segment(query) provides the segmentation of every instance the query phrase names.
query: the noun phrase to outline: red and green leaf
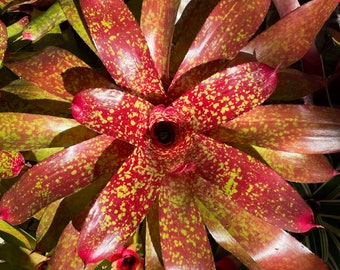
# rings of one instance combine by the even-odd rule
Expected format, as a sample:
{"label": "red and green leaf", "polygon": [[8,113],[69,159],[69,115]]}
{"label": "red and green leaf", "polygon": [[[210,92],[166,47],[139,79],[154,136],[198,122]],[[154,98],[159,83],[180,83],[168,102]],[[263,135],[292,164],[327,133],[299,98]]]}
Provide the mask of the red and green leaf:
{"label": "red and green leaf", "polygon": [[124,163],[102,191],[96,201],[92,206],[90,211],[83,225],[78,244],[78,251],[80,256],[86,264],[99,261],[110,256],[115,250],[123,246],[126,241],[130,238],[137,228],[142,220],[148,212],[158,193],[160,184],[163,178],[163,171],[153,159],[147,155],[145,151],[140,148],[136,148],[135,150]]}
{"label": "red and green leaf", "polygon": [[83,125],[100,133],[103,133],[128,142],[136,146],[142,144],[148,127],[148,117],[153,107],[150,103],[138,97],[113,89],[96,88],[84,91],[76,95],[74,98],[72,106],[72,112],[75,119]]}
{"label": "red and green leaf", "polygon": [[272,93],[276,86],[277,80],[276,70],[274,70],[265,65],[255,62],[236,66],[217,73],[211,77],[205,80],[173,102],[173,106],[183,113],[184,118],[189,124],[192,129],[200,131],[204,131],[227,122],[245,112],[262,103]]}
{"label": "red and green leaf", "polygon": [[169,65],[171,46],[177,12],[180,1],[176,0],[169,1],[165,0],[161,1],[157,0],[148,0],[143,2],[141,17],[141,28],[149,47],[151,55],[160,78],[162,79],[164,85],[170,85]]}
{"label": "red and green leaf", "polygon": [[201,176],[215,185],[230,199],[237,202],[240,207],[244,208],[249,212],[266,221],[285,229],[295,232],[305,232],[317,226],[314,222],[312,210],[292,187],[280,176],[267,166],[246,154],[232,147],[201,135],[197,135],[196,141],[198,142],[198,155],[197,168],[198,172]]}
{"label": "red and green leaf", "polygon": [[316,35],[337,5],[339,1],[337,0],[314,0],[305,4],[291,12],[268,29],[257,36],[244,47],[241,51],[251,53],[255,52],[258,61],[273,67],[285,67],[289,66],[300,59],[306,54],[312,43]]}
{"label": "red and green leaf", "polygon": [[65,88],[62,76],[64,72],[71,68],[78,67],[88,67],[85,63],[74,55],[67,51],[56,47],[48,47],[39,53],[33,56],[20,60],[14,62],[6,63],[6,66],[19,76],[24,79],[34,84],[52,94],[66,101],[71,101],[73,97]]}
{"label": "red and green leaf", "polygon": [[273,169],[284,178],[290,181],[296,182],[307,183],[317,183],[324,182],[328,180],[337,174],[336,170],[333,169],[327,158],[323,155],[310,155],[288,152],[277,151],[265,148],[253,146],[255,150],[259,153],[265,162]]}
{"label": "red and green leaf", "polygon": [[68,145],[73,142],[86,138],[93,137],[95,133],[85,129],[79,125],[79,123],[72,119],[63,118],[44,115],[40,115],[20,113],[0,113],[0,124],[2,128],[0,132],[0,148],[8,150],[29,150],[39,148]]}
{"label": "red and green leaf", "polygon": [[190,178],[197,178],[189,174],[184,174],[180,175],[169,175],[163,180],[158,199],[159,201],[159,215],[160,237],[164,267],[167,269],[187,269],[191,268],[198,269],[214,269],[214,264],[213,257],[205,228],[201,216],[190,188],[189,181]]}
{"label": "red and green leaf", "polygon": [[69,195],[87,186],[98,177],[98,171],[96,174],[96,164],[102,153],[113,141],[113,138],[105,135],[101,135],[66,149],[55,154],[37,164],[25,173],[3,196],[0,202],[0,214],[1,218],[13,224],[20,224],[29,218],[35,213],[50,203],[58,199]]}
{"label": "red and green leaf", "polygon": [[250,144],[275,150],[299,153],[304,154],[320,154],[338,152],[340,149],[340,120],[338,116],[340,115],[340,110],[332,108],[302,105],[269,105],[265,106],[260,106],[227,123],[223,126],[207,132],[207,135],[224,142],[235,142],[245,144]]}
{"label": "red and green leaf", "polygon": [[195,39],[175,76],[174,81],[189,70],[199,65],[215,60],[223,58],[231,60],[248,41],[252,36],[262,22],[270,5],[270,1],[266,0],[249,2],[245,0],[236,1],[222,0],[216,6],[210,14]]}
{"label": "red and green leaf", "polygon": [[164,99],[165,95],[156,69],[153,62],[145,39],[137,22],[123,1],[119,0],[112,1],[106,0],[103,1],[83,0],[80,3],[92,37],[101,59],[109,72],[118,85],[125,87],[133,93],[150,101],[150,102],[157,103]]}
{"label": "red and green leaf", "polygon": [[[294,270],[298,269],[305,270],[318,269],[327,270],[328,268],[322,261],[298,241],[290,235],[281,229],[264,221],[263,219],[256,217],[250,214],[239,205],[239,202],[232,199],[227,196],[217,187],[202,179],[196,182],[195,186],[195,193],[202,204],[208,209],[230,234],[249,254],[260,266],[260,269],[273,270],[281,269],[290,270]],[[206,212],[202,211],[203,215]],[[245,261],[247,264],[249,261]]]}
{"label": "red and green leaf", "polygon": [[0,68],[2,67],[2,63],[7,46],[7,29],[4,23],[0,20]]}
{"label": "red and green leaf", "polygon": [[16,176],[20,173],[23,168],[25,164],[25,162],[24,158],[20,152],[3,150],[0,150],[0,179],[3,178],[11,178]]}
{"label": "red and green leaf", "polygon": [[14,23],[8,26],[7,29],[8,34],[8,38],[14,38],[18,35],[21,34],[25,27],[29,22],[29,16],[25,16]]}

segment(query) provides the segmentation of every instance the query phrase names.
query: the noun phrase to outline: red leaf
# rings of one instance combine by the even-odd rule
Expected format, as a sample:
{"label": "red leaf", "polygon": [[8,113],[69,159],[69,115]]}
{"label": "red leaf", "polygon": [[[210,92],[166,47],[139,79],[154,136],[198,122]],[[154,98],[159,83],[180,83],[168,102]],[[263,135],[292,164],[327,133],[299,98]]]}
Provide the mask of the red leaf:
{"label": "red leaf", "polygon": [[196,139],[198,143],[199,153],[199,161],[197,165],[197,170],[201,176],[220,188],[226,196],[251,213],[275,225],[293,232],[305,232],[317,226],[313,220],[313,212],[295,190],[282,178],[271,169],[262,163],[246,154],[236,149],[203,136],[199,135]]}
{"label": "red leaf", "polygon": [[259,153],[266,163],[284,178],[290,181],[296,182],[307,183],[315,183],[324,182],[328,180],[338,174],[333,168],[326,157],[323,155],[309,155],[287,152],[277,151],[265,148],[257,147],[254,146],[255,150]]}
{"label": "red leaf", "polygon": [[[2,126],[2,130],[0,134],[0,148],[10,150],[28,150],[47,147],[52,145],[53,141],[58,140],[57,136],[62,137],[62,132],[70,132],[74,128],[78,127],[79,123],[72,119],[62,118],[45,115],[41,115],[18,113],[0,113],[0,125]],[[78,134],[72,134],[76,137],[82,134],[78,128]]]}
{"label": "red leaf", "polygon": [[23,168],[25,164],[25,161],[21,153],[13,151],[0,150],[0,179],[3,178],[11,178],[16,176],[20,173]]}
{"label": "red leaf", "polygon": [[123,246],[136,229],[149,210],[157,195],[160,183],[163,177],[163,172],[161,168],[158,168],[157,163],[142,150],[137,147],[134,152],[125,162],[103,190],[92,207],[83,225],[78,245],[78,251],[80,256],[86,264],[99,261],[110,256],[115,250]]}
{"label": "red leaf", "polygon": [[270,105],[266,106],[260,106],[245,114],[227,123],[223,126],[207,132],[207,135],[224,142],[236,142],[244,144],[251,144],[275,150],[307,154],[318,154],[331,153],[340,151],[340,118],[339,120],[340,110],[332,108],[314,106],[298,105]]}
{"label": "red leaf", "polygon": [[190,184],[190,179],[197,177],[189,174],[176,175],[168,176],[163,180],[159,196],[159,208],[160,238],[165,269],[214,269],[214,263],[212,254],[206,231],[199,212],[191,192]]}
{"label": "red leaf", "polygon": [[205,80],[173,102],[173,106],[183,112],[184,118],[191,126],[193,130],[203,131],[224,123],[260,104],[270,95],[275,88],[277,81],[276,71],[260,63],[253,62],[236,66],[217,73],[211,77]]}
{"label": "red leaf", "polygon": [[47,47],[39,53],[31,57],[20,60],[14,62],[6,63],[6,66],[20,77],[36,85],[52,94],[61,98],[67,101],[72,101],[72,95],[65,90],[62,73],[71,68],[78,67],[89,67],[84,62],[69,52],[55,47]]}
{"label": "red leaf", "polygon": [[153,61],[160,77],[165,85],[170,85],[169,69],[169,65],[171,45],[177,12],[180,0],[174,0],[170,1],[166,0],[161,1],[157,0],[145,0],[143,3],[141,15],[141,28],[148,44]]}
{"label": "red leaf", "polygon": [[96,88],[94,89],[90,89],[77,94],[74,98],[72,106],[72,113],[75,119],[82,124],[100,133],[104,133],[117,138],[128,142],[134,145],[139,145],[143,142],[148,126],[148,117],[153,107],[150,103],[138,97],[113,89]]}
{"label": "red leaf", "polygon": [[137,22],[127,7],[122,0],[117,0],[113,1],[107,0],[102,1],[96,0],[82,0],[80,3],[91,34],[101,59],[109,72],[115,80],[117,84],[127,88],[135,94],[144,98],[154,103],[161,101],[165,96],[157,71],[151,58],[149,50],[145,39]]}
{"label": "red leaf", "polygon": [[192,68],[204,63],[222,58],[225,58],[231,60],[248,41],[262,22],[270,5],[270,1],[266,0],[258,1],[253,1],[249,5],[249,1],[243,0],[235,1],[221,0],[212,11],[202,27],[184,59],[178,71],[175,76],[174,81]]}
{"label": "red leaf", "polygon": [[269,65],[273,67],[285,67],[289,66],[303,57],[310,47],[316,35],[337,5],[340,0],[314,0],[307,3],[293,11],[256,37],[241,50],[252,54],[254,50],[258,61]]}
{"label": "red leaf", "polygon": [[96,163],[102,152],[113,142],[113,138],[105,135],[102,135],[68,148],[53,155],[37,164],[25,173],[3,196],[0,202],[0,214],[1,218],[13,224],[20,224],[32,216],[36,212],[50,203],[60,198],[71,194],[90,184],[94,180]]}
{"label": "red leaf", "polygon": [[2,63],[7,46],[7,30],[5,25],[0,19],[0,67],[2,67]]}
{"label": "red leaf", "polygon": [[298,0],[273,0],[273,2],[276,8],[279,13],[280,17],[283,17],[292,11],[300,6]]}
{"label": "red leaf", "polygon": [[196,182],[196,192],[198,198],[208,210],[220,221],[223,226],[231,235],[251,256],[260,266],[260,269],[273,270],[281,269],[290,270],[315,270],[313,269],[327,270],[328,268],[322,261],[322,260],[313,254],[304,246],[298,241],[290,235],[277,227],[266,222],[265,221],[250,214],[241,207],[232,199],[227,196],[215,186],[208,182],[202,180]]}

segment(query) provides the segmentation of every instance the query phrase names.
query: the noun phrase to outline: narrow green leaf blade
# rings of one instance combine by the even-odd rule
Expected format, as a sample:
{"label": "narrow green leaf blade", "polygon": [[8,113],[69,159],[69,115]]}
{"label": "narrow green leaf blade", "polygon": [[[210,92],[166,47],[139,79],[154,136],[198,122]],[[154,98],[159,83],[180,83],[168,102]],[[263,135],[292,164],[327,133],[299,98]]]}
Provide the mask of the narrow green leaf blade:
{"label": "narrow green leaf blade", "polygon": [[157,164],[143,149],[137,148],[127,159],[100,194],[93,205],[83,225],[78,244],[78,251],[80,256],[86,264],[99,261],[110,256],[115,250],[123,246],[124,244],[132,235],[150,209],[159,191],[159,186],[163,176],[163,170],[157,166]]}
{"label": "narrow green leaf blade", "polygon": [[92,37],[101,59],[109,72],[118,85],[128,88],[133,93],[146,99],[151,102],[156,103],[165,98],[165,94],[150,54],[147,43],[137,22],[123,1],[119,0],[112,1],[108,0],[101,1],[97,0],[82,0],[80,3]]}
{"label": "narrow green leaf blade", "polygon": [[277,81],[276,71],[265,65],[255,62],[235,66],[218,73],[205,80],[173,102],[173,106],[183,113],[184,118],[190,125],[193,130],[204,131],[227,122],[245,112],[262,103],[274,91]]}

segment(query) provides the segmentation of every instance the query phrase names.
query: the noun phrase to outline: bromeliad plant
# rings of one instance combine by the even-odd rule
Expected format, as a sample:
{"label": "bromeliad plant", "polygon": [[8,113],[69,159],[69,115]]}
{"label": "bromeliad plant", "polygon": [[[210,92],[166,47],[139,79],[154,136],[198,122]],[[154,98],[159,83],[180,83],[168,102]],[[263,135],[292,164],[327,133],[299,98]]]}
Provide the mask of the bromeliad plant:
{"label": "bromeliad plant", "polygon": [[[339,110],[307,105],[260,105],[270,97],[302,97],[326,83],[322,78],[297,71],[288,67],[303,57],[310,48],[315,36],[338,3],[334,0],[313,0],[298,8],[295,1],[273,1],[283,18],[252,39],[265,17],[271,1],[190,1],[183,14],[178,11],[181,1],[143,0],[139,23],[122,0],[80,0],[80,14],[72,1],[55,2],[46,13],[55,15],[47,28],[42,19],[23,27],[22,37],[35,41],[66,19],[99,57],[114,81],[93,69],[67,50],[49,46],[33,55],[8,54],[5,58],[5,66],[20,77],[2,88],[3,94],[16,95],[21,99],[8,100],[8,111],[0,113],[2,161],[1,178],[16,176],[24,166],[23,156],[38,163],[22,174],[9,190],[4,193],[0,202],[0,214],[2,219],[13,225],[19,225],[34,216],[40,220],[35,251],[51,251],[55,246],[44,239],[51,240],[52,231],[59,230],[60,239],[49,263],[51,269],[80,269],[83,262],[89,266],[105,259],[114,260],[113,267],[136,269],[143,261],[135,251],[125,251],[132,241],[143,243],[145,268],[188,269],[215,269],[214,258],[208,236],[212,236],[221,247],[230,252],[250,269],[327,269],[327,265],[285,231],[300,233],[319,227],[314,221],[312,210],[285,179],[298,182],[324,182],[336,174],[323,154],[340,151]],[[5,49],[6,27],[1,24],[2,56]],[[82,15],[95,46],[91,42],[82,23]],[[22,100],[47,100],[26,105]],[[35,33],[40,29],[47,30],[41,36]],[[199,17],[198,23],[191,20],[194,15]],[[292,83],[298,93],[291,94]],[[175,25],[177,14],[181,18]],[[33,27],[41,23],[45,27]]]}

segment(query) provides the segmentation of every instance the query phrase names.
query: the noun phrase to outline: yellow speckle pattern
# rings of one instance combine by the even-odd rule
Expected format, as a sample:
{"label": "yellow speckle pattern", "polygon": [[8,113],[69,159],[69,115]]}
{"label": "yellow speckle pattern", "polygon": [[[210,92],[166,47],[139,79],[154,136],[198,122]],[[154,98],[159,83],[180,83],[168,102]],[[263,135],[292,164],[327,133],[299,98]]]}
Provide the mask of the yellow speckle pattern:
{"label": "yellow speckle pattern", "polygon": [[[241,50],[252,54],[255,52],[258,61],[274,67],[280,66],[282,68],[287,67],[294,63],[304,56],[310,47],[313,40],[327,19],[338,4],[339,0],[315,0],[301,6],[290,13],[249,42],[247,46]],[[318,20],[315,19],[315,14],[317,14]]]}
{"label": "yellow speckle pattern", "polygon": [[[239,244],[258,264],[260,269],[274,270],[279,269],[291,270],[302,269],[304,270],[317,269],[327,270],[328,268],[322,261],[322,260],[313,254],[304,246],[298,241],[286,232],[262,219],[250,214],[239,205],[237,201],[229,198],[215,186],[202,179],[196,182],[196,194],[198,199],[216,219],[212,222],[218,223],[214,226],[219,226],[219,222]],[[205,213],[206,211],[200,207],[205,220],[209,218]]]}
{"label": "yellow speckle pattern", "polygon": [[[80,67],[88,67],[88,65],[71,53],[62,49],[54,47],[47,47],[38,54],[25,59],[9,63],[6,63],[6,66],[23,79],[35,84],[39,87],[56,96],[66,101],[72,101],[73,96],[66,90],[63,82],[62,73],[71,68]],[[34,69],[31,67],[34,66]]]}
{"label": "yellow speckle pattern", "polygon": [[339,131],[340,121],[339,117],[340,113],[340,109],[313,106],[297,105],[267,105],[265,106],[260,106],[242,115],[227,123],[222,127],[208,132],[207,135],[225,142],[236,142],[246,144],[251,144],[275,150],[307,154],[322,154],[340,151],[340,133]]}
{"label": "yellow speckle pattern", "polygon": [[239,115],[262,103],[274,91],[277,81],[277,76],[276,71],[262,64],[254,62],[230,68],[216,74],[205,80],[173,102],[173,106],[183,113],[184,117],[190,124],[191,128],[198,131],[203,131],[225,123]]}
{"label": "yellow speckle pattern", "polygon": [[19,152],[13,151],[0,150],[0,179],[3,178],[9,178],[17,176],[20,172],[23,167],[24,167],[25,161],[23,157]]}
{"label": "yellow speckle pattern", "polygon": [[189,173],[178,175],[167,176],[162,183],[159,198],[159,215],[160,239],[162,250],[162,255],[166,269],[215,269],[210,246],[200,213],[193,196],[189,183],[191,179],[197,178]]}
{"label": "yellow speckle pattern", "polygon": [[6,220],[13,224],[20,224],[26,220],[43,207],[59,198],[69,195],[90,184],[93,180],[97,171],[96,167],[96,163],[104,150],[113,142],[114,138],[104,135],[102,135],[63,150],[42,161],[27,171],[2,198],[0,204],[1,214],[7,216]]}
{"label": "yellow speckle pattern", "polygon": [[146,41],[138,24],[131,13],[126,6],[123,1],[112,1],[108,0],[100,1],[84,0],[80,3],[92,37],[102,61],[117,83],[117,84],[126,88],[132,93],[144,98],[153,103],[158,103],[166,97],[157,71],[152,60]]}
{"label": "yellow speckle pattern", "polygon": [[197,166],[197,170],[201,176],[220,188],[227,197],[237,202],[239,206],[245,209],[252,214],[280,227],[292,231],[301,232],[314,227],[313,222],[313,214],[310,208],[293,188],[280,176],[267,166],[237,149],[218,142],[199,134],[197,139],[200,156]]}
{"label": "yellow speckle pattern", "polygon": [[83,226],[79,242],[79,249],[80,255],[86,263],[100,260],[107,257],[115,250],[124,244],[125,242],[137,228],[137,227],[148,212],[158,193],[160,184],[164,175],[163,171],[151,157],[147,156],[142,148],[136,148],[102,191],[92,208]]}
{"label": "yellow speckle pattern", "polygon": [[72,119],[61,118],[44,115],[39,115],[20,113],[12,113],[0,113],[0,123],[1,127],[0,132],[0,149],[15,150],[27,150],[48,147],[59,134],[69,129],[79,126],[79,123]]}
{"label": "yellow speckle pattern", "polygon": [[240,0],[236,1],[230,0],[220,0],[205,22],[189,50],[178,71],[175,76],[174,80],[176,80],[189,70],[204,63],[218,59],[232,59],[248,41],[258,28],[265,16],[271,1],[267,0],[258,0],[254,1]]}

